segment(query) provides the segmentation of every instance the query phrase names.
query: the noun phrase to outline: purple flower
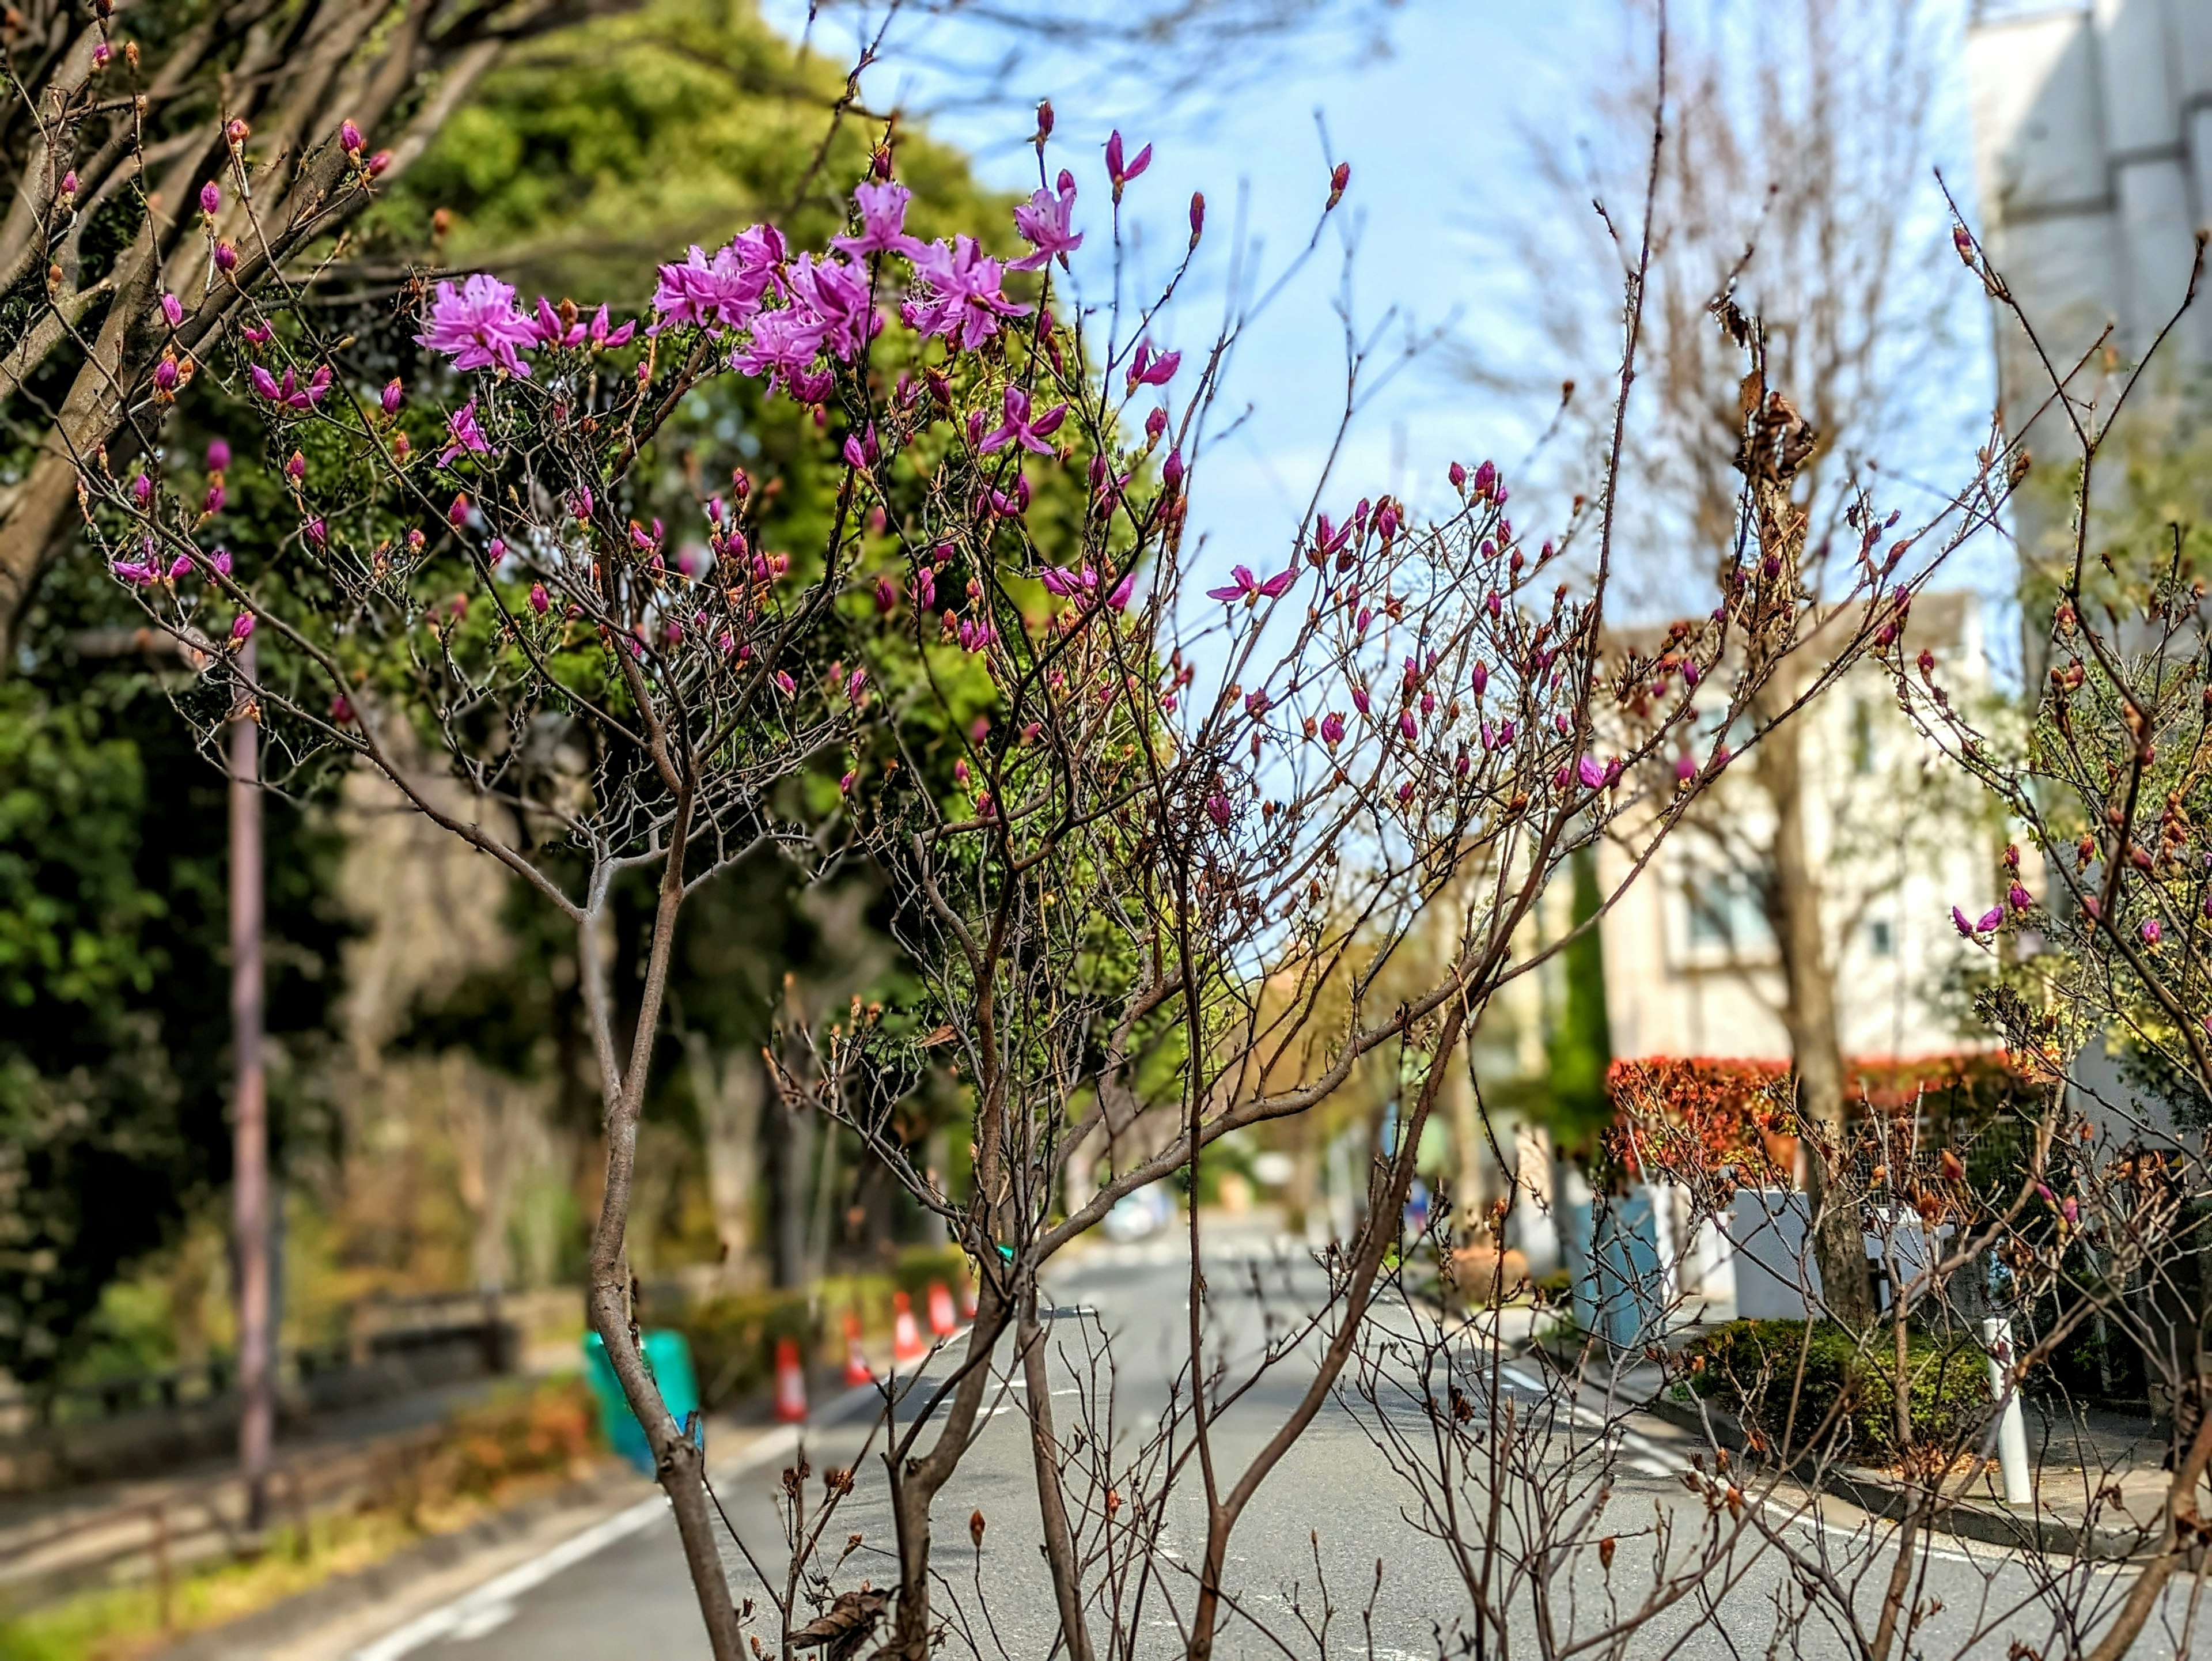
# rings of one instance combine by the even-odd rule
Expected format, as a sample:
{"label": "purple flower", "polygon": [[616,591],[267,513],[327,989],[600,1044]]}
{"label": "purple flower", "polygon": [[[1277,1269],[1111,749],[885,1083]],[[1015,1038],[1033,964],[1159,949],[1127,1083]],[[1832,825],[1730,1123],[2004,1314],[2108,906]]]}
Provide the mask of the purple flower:
{"label": "purple flower", "polygon": [[985,255],[974,238],[960,234],[950,246],[940,240],[920,246],[908,256],[924,287],[904,307],[908,323],[926,336],[953,339],[963,350],[973,350],[998,332],[1001,319],[1028,314],[1032,307],[1007,301],[1002,292],[1003,263]]}
{"label": "purple flower", "polygon": [[495,536],[489,539],[486,547],[486,559],[488,566],[495,568],[501,562],[507,553],[507,546],[503,539]]}
{"label": "purple flower", "polygon": [[2141,926],[2140,933],[2141,938],[2145,944],[2154,946],[2159,944],[2162,937],[2162,926],[2159,918],[2147,918]]}
{"label": "purple flower", "polygon": [[131,487],[133,498],[138,508],[144,508],[149,504],[153,496],[155,486],[150,475],[142,472],[132,478]]}
{"label": "purple flower", "polygon": [[1418,725],[1412,709],[1401,709],[1398,722],[1398,729],[1402,737],[1410,743],[1418,738]]}
{"label": "purple flower", "polygon": [[1178,371],[1182,355],[1178,350],[1154,356],[1149,342],[1139,340],[1126,379],[1127,390],[1133,394],[1139,385],[1165,386]]}
{"label": "purple flower", "polygon": [[340,135],[341,147],[349,155],[356,155],[364,146],[363,136],[355,123],[349,119],[341,122]]}
{"label": "purple flower", "polygon": [[1261,599],[1273,599],[1286,593],[1295,582],[1297,573],[1295,565],[1262,581],[1255,578],[1249,568],[1240,564],[1232,567],[1232,585],[1206,590],[1208,598],[1232,604],[1241,599],[1249,605]]}
{"label": "purple flower", "polygon": [[226,492],[223,485],[219,482],[210,482],[206,490],[202,509],[203,516],[210,517],[221,512],[226,502]]}
{"label": "purple flower", "polygon": [[177,362],[173,357],[165,356],[155,367],[153,376],[153,384],[157,392],[172,394],[179,384],[180,375]]}
{"label": "purple flower", "polygon": [[482,272],[467,277],[458,292],[449,280],[438,283],[426,332],[416,337],[417,344],[451,357],[456,368],[465,370],[493,367],[522,378],[532,373],[518,354],[535,343],[537,332],[532,321],[515,309],[514,287]]}
{"label": "purple flower", "polygon": [[1133,158],[1124,163],[1124,147],[1121,136],[1116,129],[1110,135],[1105,148],[1105,158],[1107,169],[1114,188],[1114,200],[1119,203],[1124,186],[1146,171],[1152,159],[1152,147],[1147,143]]}
{"label": "purple flower", "polygon": [[198,195],[199,204],[204,214],[212,216],[219,211],[222,204],[222,194],[219,186],[212,179],[203,184]]}
{"label": "purple flower", "polygon": [[839,260],[816,261],[811,255],[803,255],[792,266],[790,280],[794,310],[811,313],[822,326],[822,339],[827,349],[842,361],[849,362],[862,352],[883,324],[872,304],[867,275],[863,268]]}
{"label": "purple flower", "polygon": [[1340,743],[1345,735],[1345,724],[1340,713],[1331,711],[1324,715],[1320,724],[1320,733],[1325,743],[1332,748]]}
{"label": "purple flower", "polygon": [[212,259],[217,270],[227,276],[234,271],[237,263],[237,254],[234,246],[228,241],[218,240],[213,251]]}
{"label": "purple flower", "polygon": [[1473,667],[1471,678],[1472,689],[1474,696],[1478,698],[1484,697],[1489,679],[1489,672],[1484,662],[1477,661]]}
{"label": "purple flower", "polygon": [[978,447],[982,453],[992,453],[1011,441],[1038,455],[1052,455],[1054,447],[1047,441],[1057,431],[1069,411],[1064,403],[1032,421],[1030,417],[1031,402],[1029,393],[1018,386],[1009,384],[1005,389],[1003,401],[1005,418],[1001,425],[983,438]]}
{"label": "purple flower", "polygon": [[218,436],[209,442],[205,455],[206,466],[212,472],[223,472],[232,465],[233,451],[226,440]]}
{"label": "purple flower", "polygon": [[1065,268],[1067,254],[1081,246],[1084,234],[1072,230],[1072,212],[1078,192],[1073,173],[1064,169],[1057,175],[1057,197],[1041,188],[1033,192],[1027,204],[1016,207],[1012,214],[1018,231],[1036,251],[1012,263],[1010,269],[1026,271],[1043,268],[1057,257]]}
{"label": "purple flower", "polygon": [[1207,796],[1205,806],[1207,814],[1218,829],[1227,830],[1231,818],[1231,806],[1226,795],[1217,790]]}
{"label": "purple flower", "polygon": [[140,587],[149,585],[155,580],[154,571],[143,563],[118,561],[111,566],[112,574],[118,580],[131,586]]}
{"label": "purple flower", "polygon": [[1108,596],[1107,605],[1117,611],[1126,611],[1133,598],[1136,573],[1133,566],[1121,579]]}
{"label": "purple flower", "polygon": [[774,678],[774,683],[781,694],[786,697],[793,696],[795,690],[795,682],[788,673],[784,672],[778,672]]}
{"label": "purple flower", "polygon": [[544,615],[550,608],[550,599],[546,590],[542,583],[533,583],[529,592],[528,601],[534,612],[541,616]]}
{"label": "purple flower", "polygon": [[735,328],[748,324],[775,280],[775,269],[785,259],[783,240],[773,227],[756,226],[709,257],[694,244],[684,264],[661,265],[653,304],[666,326]]}
{"label": "purple flower", "polygon": [[184,319],[184,308],[178,296],[169,292],[165,292],[160,298],[160,307],[171,329],[180,327]]}
{"label": "purple flower", "polygon": [[234,642],[243,642],[252,636],[256,625],[256,618],[249,611],[241,611],[234,620],[231,632],[231,637]]}
{"label": "purple flower", "polygon": [[798,399],[817,384],[811,372],[828,326],[821,318],[795,307],[760,314],[755,320],[746,345],[731,355],[729,364],[741,374],[757,378],[765,377],[771,391],[781,382]]}
{"label": "purple flower", "polygon": [[2010,885],[2008,896],[2008,903],[2017,910],[2025,911],[2030,909],[2033,903],[2033,895],[2021,885],[2015,882]]}
{"label": "purple flower", "polygon": [[890,181],[863,183],[855,188],[854,198],[860,221],[860,234],[833,238],[831,246],[857,259],[878,252],[909,253],[921,245],[904,232],[904,221],[912,194],[906,186]]}
{"label": "purple flower", "polygon": [[211,563],[218,575],[228,577],[231,575],[233,568],[232,556],[226,547],[218,546],[212,551]]}
{"label": "purple flower", "polygon": [[449,417],[447,425],[451,442],[440,456],[438,465],[441,467],[450,466],[456,457],[464,453],[473,454],[489,454],[490,447],[483,433],[476,414],[476,399],[471,398]]}
{"label": "purple flower", "polygon": [[1577,763],[1577,776],[1585,788],[1593,790],[1599,788],[1605,782],[1605,770],[1591,756],[1584,755]]}

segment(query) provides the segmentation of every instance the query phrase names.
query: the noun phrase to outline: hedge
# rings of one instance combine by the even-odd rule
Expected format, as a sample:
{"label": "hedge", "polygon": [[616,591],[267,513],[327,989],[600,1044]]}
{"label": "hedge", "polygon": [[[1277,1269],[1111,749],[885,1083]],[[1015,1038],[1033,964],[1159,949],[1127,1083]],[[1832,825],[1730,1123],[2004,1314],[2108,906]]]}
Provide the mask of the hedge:
{"label": "hedge", "polygon": [[[1872,1354],[1862,1354],[1839,1328],[1815,1325],[1808,1340],[1804,1322],[1737,1320],[1718,1325],[1694,1339],[1677,1357],[1676,1375],[1693,1393],[1730,1411],[1772,1451],[1781,1451],[1802,1351],[1804,1367],[1789,1452],[1806,1451],[1840,1398],[1844,1404],[1839,1424],[1831,1427],[1819,1445],[1863,1465],[1899,1463],[1905,1454],[1895,1440],[1894,1349],[1886,1337],[1877,1339]],[[1945,1461],[1977,1443],[1991,1411],[1985,1358],[1978,1348],[1960,1340],[1943,1341],[1916,1331],[1907,1339],[1912,1452]]]}

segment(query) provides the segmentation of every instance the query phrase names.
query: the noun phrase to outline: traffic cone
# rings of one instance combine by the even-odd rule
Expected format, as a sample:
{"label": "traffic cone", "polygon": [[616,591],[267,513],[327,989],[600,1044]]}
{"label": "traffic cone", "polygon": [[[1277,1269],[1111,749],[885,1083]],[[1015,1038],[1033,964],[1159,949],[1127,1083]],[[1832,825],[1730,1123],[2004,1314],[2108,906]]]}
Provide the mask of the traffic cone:
{"label": "traffic cone", "polygon": [[808,1417],[805,1379],[797,1343],[790,1338],[778,1339],[775,1352],[775,1417],[783,1422],[799,1422]]}
{"label": "traffic cone", "polygon": [[945,1283],[941,1280],[930,1281],[927,1291],[927,1314],[932,1333],[938,1337],[950,1336],[956,1329],[957,1325],[952,1297]]}
{"label": "traffic cone", "polygon": [[850,1387],[864,1386],[873,1383],[873,1376],[861,1348],[861,1326],[857,1312],[848,1309],[842,1320],[847,1342],[848,1355],[843,1380]]}
{"label": "traffic cone", "polygon": [[921,1340],[913,1312],[909,1295],[902,1290],[893,1294],[895,1317],[894,1335],[894,1360],[901,1364],[921,1361],[927,1354],[927,1348]]}

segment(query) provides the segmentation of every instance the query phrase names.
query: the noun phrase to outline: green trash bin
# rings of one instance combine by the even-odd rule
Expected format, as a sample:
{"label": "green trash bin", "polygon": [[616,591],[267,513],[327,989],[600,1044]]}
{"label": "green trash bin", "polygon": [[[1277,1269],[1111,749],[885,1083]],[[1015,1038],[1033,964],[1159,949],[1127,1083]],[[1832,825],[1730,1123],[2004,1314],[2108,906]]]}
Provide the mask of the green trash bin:
{"label": "green trash bin", "polygon": [[[647,1475],[653,1475],[656,1463],[642,1427],[632,1412],[599,1333],[587,1331],[583,1342],[588,1380],[599,1404],[603,1429],[612,1449]],[[657,1329],[642,1334],[641,1345],[646,1368],[659,1387],[663,1402],[680,1427],[690,1415],[695,1443],[704,1451],[704,1427],[695,1372],[686,1340],[680,1332]]]}

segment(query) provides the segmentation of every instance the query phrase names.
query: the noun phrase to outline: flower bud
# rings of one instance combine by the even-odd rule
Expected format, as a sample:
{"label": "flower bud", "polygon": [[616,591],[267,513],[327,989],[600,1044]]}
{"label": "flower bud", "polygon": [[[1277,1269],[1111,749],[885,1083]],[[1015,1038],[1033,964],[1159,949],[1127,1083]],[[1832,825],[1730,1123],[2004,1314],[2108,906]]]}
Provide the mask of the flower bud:
{"label": "flower bud", "polygon": [[364,140],[359,129],[352,120],[347,119],[342,122],[340,129],[340,140],[343,149],[349,155],[357,155],[363,147]]}
{"label": "flower bud", "polygon": [[211,217],[220,211],[222,202],[222,192],[218,185],[211,179],[201,186],[198,196],[199,205],[203,213]]}
{"label": "flower bud", "polygon": [[1206,210],[1206,201],[1202,192],[1194,192],[1189,208],[1190,246],[1194,248],[1201,239]]}

